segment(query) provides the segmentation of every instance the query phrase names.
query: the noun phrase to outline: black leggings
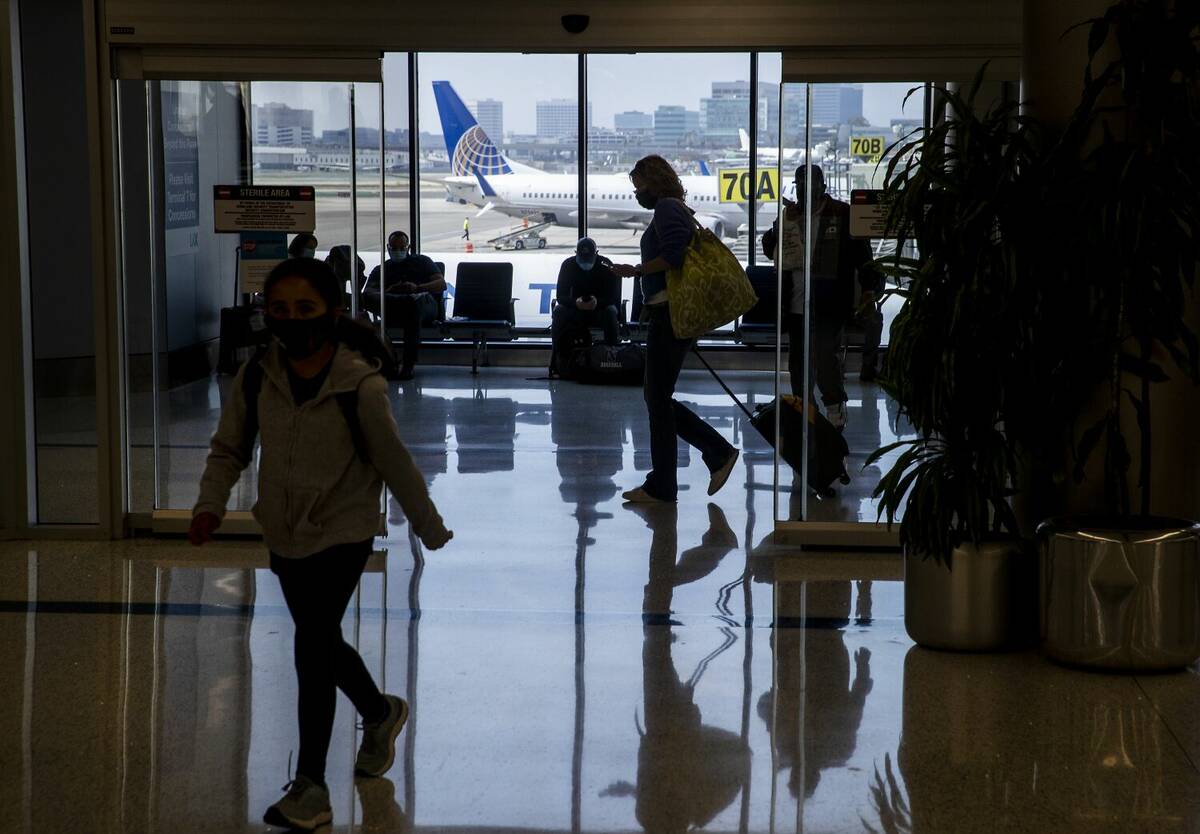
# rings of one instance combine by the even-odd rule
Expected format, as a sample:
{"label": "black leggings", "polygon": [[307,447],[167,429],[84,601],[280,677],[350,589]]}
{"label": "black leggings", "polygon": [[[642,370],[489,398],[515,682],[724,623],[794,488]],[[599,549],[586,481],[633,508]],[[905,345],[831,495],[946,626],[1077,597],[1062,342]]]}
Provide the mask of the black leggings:
{"label": "black leggings", "polygon": [[336,546],[309,557],[294,559],[271,554],[271,570],[278,576],[287,605],[295,625],[294,656],[299,688],[298,705],[300,748],[297,771],[318,783],[324,783],[326,759],[331,737],[336,707],[336,689],[342,689],[363,719],[375,720],[387,712],[388,706],[359,655],[342,637],[341,620],[372,550],[373,540]]}

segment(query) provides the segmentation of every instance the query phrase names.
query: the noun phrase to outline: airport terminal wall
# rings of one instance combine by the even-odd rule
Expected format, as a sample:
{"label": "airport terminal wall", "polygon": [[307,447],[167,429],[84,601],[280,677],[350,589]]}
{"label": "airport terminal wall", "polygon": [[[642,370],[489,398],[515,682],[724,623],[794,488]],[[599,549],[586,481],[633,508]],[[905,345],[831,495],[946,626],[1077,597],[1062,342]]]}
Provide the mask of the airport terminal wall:
{"label": "airport terminal wall", "polygon": [[[472,0],[451,5],[398,4],[383,0],[334,5],[314,0],[262,0],[253,4],[175,3],[168,0],[109,0],[105,6],[105,23],[112,44],[239,47],[308,46],[334,53],[354,49],[398,50],[589,51],[774,49],[839,47],[891,51],[933,47],[953,52],[956,46],[988,47],[1020,45],[1022,8],[1021,0],[906,0],[892,3],[773,0],[751,4],[728,3],[721,0],[671,0],[650,4],[627,0],[616,0],[579,7],[528,0],[499,4]],[[580,35],[568,35],[562,27],[560,15],[581,12],[591,15],[590,26]]]}

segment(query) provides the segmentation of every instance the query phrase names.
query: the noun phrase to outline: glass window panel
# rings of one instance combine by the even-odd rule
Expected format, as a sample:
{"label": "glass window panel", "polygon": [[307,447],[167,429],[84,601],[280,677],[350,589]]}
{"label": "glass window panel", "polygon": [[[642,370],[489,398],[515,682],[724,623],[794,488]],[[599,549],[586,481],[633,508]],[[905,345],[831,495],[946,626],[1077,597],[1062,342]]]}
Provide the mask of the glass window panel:
{"label": "glass window panel", "polygon": [[512,263],[517,327],[548,327],[558,265],[573,253],[578,237],[578,58],[573,55],[545,55],[424,53],[419,56],[421,152],[421,252],[446,265],[448,283],[454,284],[457,264],[467,261],[499,261]]}
{"label": "glass window panel", "polygon": [[[702,223],[719,235],[745,264],[747,257],[747,201],[740,198],[741,180],[733,190],[721,186],[722,171],[735,179],[748,169],[751,96],[749,87],[750,53],[641,53],[588,56],[588,99],[596,119],[589,133],[587,170],[589,178],[588,229],[603,254],[618,262],[638,263],[640,234],[653,215],[636,204],[628,173],[639,158],[654,153],[666,158],[680,175],[687,193],[687,202]],[[630,304],[630,319],[637,316],[633,279],[624,280],[623,299]]]}
{"label": "glass window panel", "polygon": [[[316,193],[316,256],[324,259],[335,245],[357,246],[363,260],[381,252],[380,168],[389,158],[379,152],[380,85],[284,82],[118,81],[127,369],[130,505],[133,512],[192,507],[210,441],[239,365],[265,336],[260,315],[241,283],[245,262],[238,234],[214,233],[212,194],[216,184],[313,185]],[[234,488],[228,508],[250,510],[255,500],[256,468],[252,465]],[[350,152],[351,98],[354,102],[355,155]]]}
{"label": "glass window panel", "polygon": [[[902,302],[895,295],[882,300],[887,288],[870,262],[892,250],[889,241],[858,237],[851,232],[850,203],[853,190],[882,188],[888,160],[897,142],[924,122],[924,92],[919,83],[908,83],[784,85],[781,95],[782,130],[779,150],[789,182],[783,186],[784,199],[795,200],[799,208],[785,211],[776,259],[781,261],[782,327],[787,339],[787,354],[780,368],[780,389],[804,401],[804,407],[822,415],[801,423],[811,435],[800,472],[780,461],[780,520],[828,522],[876,522],[878,503],[871,495],[900,452],[865,467],[866,458],[878,447],[912,436],[910,428],[876,380],[886,351],[886,333]],[[812,203],[806,194],[805,163],[812,156]],[[845,479],[837,476],[844,453]],[[849,451],[839,449],[839,434]]]}

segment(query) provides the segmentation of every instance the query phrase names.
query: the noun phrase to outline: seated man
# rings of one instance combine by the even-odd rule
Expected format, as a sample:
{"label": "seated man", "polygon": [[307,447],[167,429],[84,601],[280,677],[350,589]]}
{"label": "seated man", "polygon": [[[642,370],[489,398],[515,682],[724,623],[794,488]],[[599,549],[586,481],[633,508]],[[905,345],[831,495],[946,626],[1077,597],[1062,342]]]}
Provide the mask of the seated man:
{"label": "seated man", "polygon": [[[388,238],[387,246],[388,260],[383,266],[383,293],[386,300],[386,321],[389,331],[394,324],[403,327],[403,352],[400,380],[412,379],[420,344],[420,327],[436,320],[439,310],[437,299],[446,289],[446,281],[430,257],[409,253],[409,238],[403,231],[394,231]],[[381,313],[380,296],[380,267],[376,265],[368,278],[362,295],[364,308],[377,315]]]}
{"label": "seated man", "polygon": [[596,243],[586,236],[578,242],[575,256],[567,259],[561,265],[556,288],[557,305],[554,310],[552,322],[552,337],[556,350],[566,350],[571,333],[581,328],[599,326],[603,328],[605,344],[616,345],[619,341],[620,278],[612,271],[612,262],[598,256]]}

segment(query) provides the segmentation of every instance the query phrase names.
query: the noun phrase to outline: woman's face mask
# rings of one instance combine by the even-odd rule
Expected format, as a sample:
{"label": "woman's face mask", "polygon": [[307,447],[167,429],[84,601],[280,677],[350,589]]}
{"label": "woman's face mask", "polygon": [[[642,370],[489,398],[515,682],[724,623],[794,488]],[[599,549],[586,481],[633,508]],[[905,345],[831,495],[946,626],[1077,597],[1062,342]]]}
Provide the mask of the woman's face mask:
{"label": "woman's face mask", "polygon": [[336,325],[335,316],[331,311],[321,315],[306,319],[266,317],[265,322],[268,329],[281,344],[290,359],[301,360],[308,358],[323,348],[333,337]]}
{"label": "woman's face mask", "polygon": [[658,200],[657,197],[641,189],[635,190],[635,198],[639,205],[647,209],[654,209]]}

